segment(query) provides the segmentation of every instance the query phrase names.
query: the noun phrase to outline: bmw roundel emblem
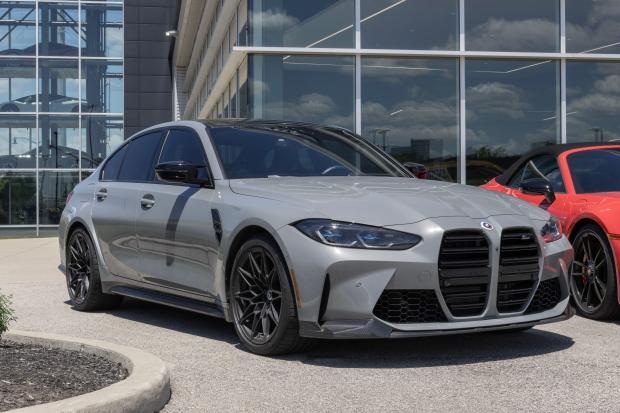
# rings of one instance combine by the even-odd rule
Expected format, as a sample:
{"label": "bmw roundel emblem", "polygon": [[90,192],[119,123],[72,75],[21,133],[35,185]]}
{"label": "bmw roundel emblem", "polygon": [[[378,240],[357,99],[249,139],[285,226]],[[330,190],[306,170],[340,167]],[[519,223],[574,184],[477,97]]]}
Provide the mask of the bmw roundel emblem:
{"label": "bmw roundel emblem", "polygon": [[491,231],[494,230],[494,226],[490,223],[482,220],[480,224],[483,229]]}

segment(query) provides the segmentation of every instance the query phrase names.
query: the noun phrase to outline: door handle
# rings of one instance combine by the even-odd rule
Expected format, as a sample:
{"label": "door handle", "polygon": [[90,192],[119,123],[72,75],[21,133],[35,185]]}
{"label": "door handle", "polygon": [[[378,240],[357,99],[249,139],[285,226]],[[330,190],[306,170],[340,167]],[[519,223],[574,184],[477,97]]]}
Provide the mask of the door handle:
{"label": "door handle", "polygon": [[96,198],[98,201],[102,201],[106,199],[108,195],[107,189],[105,188],[99,188],[96,193]]}
{"label": "door handle", "polygon": [[153,207],[155,203],[155,202],[154,198],[152,194],[145,194],[140,201],[141,207],[145,209],[149,209]]}

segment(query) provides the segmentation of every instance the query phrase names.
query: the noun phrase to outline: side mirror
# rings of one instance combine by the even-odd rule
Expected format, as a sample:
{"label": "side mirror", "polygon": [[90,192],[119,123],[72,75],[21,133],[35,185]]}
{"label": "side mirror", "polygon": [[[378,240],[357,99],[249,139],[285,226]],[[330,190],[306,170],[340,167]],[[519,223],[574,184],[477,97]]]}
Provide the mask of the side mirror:
{"label": "side mirror", "polygon": [[539,178],[535,178],[522,181],[520,187],[522,193],[530,195],[544,195],[547,202],[550,204],[554,202],[556,198],[553,188],[551,184],[547,179]]}
{"label": "side mirror", "polygon": [[166,162],[158,164],[155,168],[155,171],[158,177],[163,181],[181,183],[188,183],[204,185],[210,183],[210,179],[199,178],[199,170],[206,167],[202,165],[196,165],[181,161],[176,161],[172,162]]}
{"label": "side mirror", "polygon": [[406,162],[402,165],[411,172],[416,178],[423,179],[427,179],[428,175],[428,171],[425,165],[417,163],[411,162]]}

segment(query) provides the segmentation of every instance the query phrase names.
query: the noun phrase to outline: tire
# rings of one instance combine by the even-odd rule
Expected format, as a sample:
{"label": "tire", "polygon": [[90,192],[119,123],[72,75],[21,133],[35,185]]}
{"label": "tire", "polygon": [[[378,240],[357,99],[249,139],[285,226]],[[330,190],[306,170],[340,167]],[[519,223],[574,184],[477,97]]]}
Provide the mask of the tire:
{"label": "tire", "polygon": [[253,353],[268,356],[296,352],[306,348],[310,340],[299,336],[299,326],[295,302],[288,271],[285,261],[277,245],[269,236],[257,235],[246,241],[236,254],[231,271],[229,290],[229,299],[232,307],[234,327],[239,338],[246,349]]}
{"label": "tire", "polygon": [[593,224],[586,224],[576,233],[573,239],[573,246],[576,253],[571,267],[570,284],[571,295],[573,303],[579,314],[584,317],[596,320],[604,320],[620,316],[620,307],[617,300],[617,280],[616,265],[610,245],[606,235],[601,228]]}
{"label": "tire", "polygon": [[113,309],[121,303],[122,297],[117,295],[105,294],[102,291],[99,269],[97,254],[89,234],[83,228],[78,228],[72,232],[66,245],[66,269],[65,269],[68,293],[72,307],[79,311],[93,311]]}

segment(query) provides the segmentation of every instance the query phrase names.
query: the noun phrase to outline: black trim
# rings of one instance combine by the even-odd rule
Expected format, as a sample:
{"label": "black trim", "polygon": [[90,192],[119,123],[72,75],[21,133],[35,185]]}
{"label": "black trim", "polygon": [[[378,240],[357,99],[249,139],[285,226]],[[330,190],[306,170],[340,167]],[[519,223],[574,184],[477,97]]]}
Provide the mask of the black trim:
{"label": "black trim", "polygon": [[218,209],[211,209],[212,221],[215,234],[218,241],[218,244],[221,243],[223,232],[223,231],[220,214]]}
{"label": "black trim", "polygon": [[331,286],[330,285],[330,277],[328,273],[326,275],[322,292],[320,305],[319,309],[318,320],[320,324],[323,320],[327,307],[330,291]]}

